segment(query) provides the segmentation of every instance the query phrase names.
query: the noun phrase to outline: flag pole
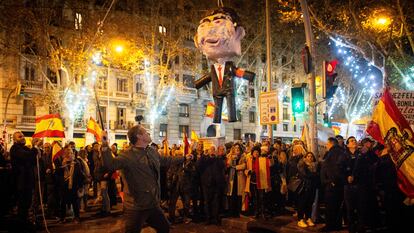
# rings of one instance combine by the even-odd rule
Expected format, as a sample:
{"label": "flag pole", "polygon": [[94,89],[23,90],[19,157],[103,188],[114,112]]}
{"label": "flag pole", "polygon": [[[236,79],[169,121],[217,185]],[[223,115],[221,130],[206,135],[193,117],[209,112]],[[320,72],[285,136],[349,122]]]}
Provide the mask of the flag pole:
{"label": "flag pole", "polygon": [[[95,83],[94,89],[95,95],[96,105],[98,113],[100,124],[103,131],[105,129],[103,121],[102,116],[101,110],[98,97],[97,94],[96,85]],[[109,109],[109,106],[108,107]],[[107,110],[108,112],[108,109]]]}

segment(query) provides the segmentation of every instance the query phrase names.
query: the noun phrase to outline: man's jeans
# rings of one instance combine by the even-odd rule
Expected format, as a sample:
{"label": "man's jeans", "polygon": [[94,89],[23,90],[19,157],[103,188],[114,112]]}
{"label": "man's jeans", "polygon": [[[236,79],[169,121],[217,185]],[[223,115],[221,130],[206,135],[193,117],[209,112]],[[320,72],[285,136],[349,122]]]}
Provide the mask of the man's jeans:
{"label": "man's jeans", "polygon": [[108,193],[108,181],[101,181],[100,184],[101,193],[102,197],[102,211],[105,212],[110,212],[110,201]]}
{"label": "man's jeans", "polygon": [[159,207],[146,210],[137,210],[125,209],[124,213],[125,219],[125,233],[134,233],[141,232],[142,227],[145,222],[151,227],[155,229],[157,233],[169,233],[169,222],[165,217],[162,211]]}

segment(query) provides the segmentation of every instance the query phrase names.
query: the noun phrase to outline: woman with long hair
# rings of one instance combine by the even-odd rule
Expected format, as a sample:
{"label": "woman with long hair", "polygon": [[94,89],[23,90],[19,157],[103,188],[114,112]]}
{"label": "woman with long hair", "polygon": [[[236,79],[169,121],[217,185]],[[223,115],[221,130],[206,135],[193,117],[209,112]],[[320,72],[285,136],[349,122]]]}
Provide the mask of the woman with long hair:
{"label": "woman with long hair", "polygon": [[246,159],[243,150],[243,146],[237,143],[232,146],[230,153],[228,154],[227,165],[228,170],[227,195],[228,197],[229,195],[230,215],[234,217],[239,217],[241,209],[242,197],[244,197],[244,193],[246,184],[246,176],[244,172],[246,168]]}
{"label": "woman with long hair", "polygon": [[316,225],[311,220],[312,205],[315,198],[318,181],[319,178],[317,166],[316,159],[312,152],[308,152],[300,161],[298,164],[298,175],[302,182],[300,186],[297,191],[298,195],[298,226],[303,228]]}
{"label": "woman with long hair", "polygon": [[60,219],[63,223],[65,221],[66,213],[66,206],[72,205],[75,217],[74,221],[78,223],[80,222],[79,207],[79,200],[78,191],[84,184],[84,177],[82,173],[82,166],[80,162],[76,159],[72,149],[68,146],[65,146],[63,153],[63,158],[62,163],[59,169],[60,169],[63,174],[63,178],[61,186],[61,191],[63,199],[61,201],[60,215]]}

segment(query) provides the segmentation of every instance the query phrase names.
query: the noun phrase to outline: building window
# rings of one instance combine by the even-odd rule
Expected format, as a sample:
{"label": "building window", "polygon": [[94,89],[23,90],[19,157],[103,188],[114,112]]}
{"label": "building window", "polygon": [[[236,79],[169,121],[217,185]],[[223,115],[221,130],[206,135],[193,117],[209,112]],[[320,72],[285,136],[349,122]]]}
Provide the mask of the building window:
{"label": "building window", "polygon": [[180,138],[184,138],[184,132],[187,136],[188,138],[189,132],[189,126],[187,125],[179,125],[179,136]]}
{"label": "building window", "polygon": [[297,125],[294,125],[293,130],[295,132],[297,132]]}
{"label": "building window", "polygon": [[143,83],[138,81],[136,83],[136,93],[140,93],[143,92]]}
{"label": "building window", "polygon": [[166,35],[166,27],[162,25],[159,25],[158,28],[160,34],[165,35]]}
{"label": "building window", "polygon": [[266,131],[267,133],[267,125],[262,125],[262,131]]}
{"label": "building window", "polygon": [[[47,75],[48,79],[54,84],[57,84],[57,76],[56,72],[55,72],[48,68],[47,71]],[[57,71],[59,72],[59,76],[61,76],[61,70]]]}
{"label": "building window", "polygon": [[36,109],[34,104],[32,100],[28,100],[26,98],[23,102],[23,115],[26,116],[36,116]]}
{"label": "building window", "polygon": [[284,107],[283,110],[283,120],[290,120],[290,117],[288,112],[288,108],[286,107]]}
{"label": "building window", "polygon": [[26,62],[25,67],[24,80],[29,81],[35,81],[36,74],[35,67],[31,64],[28,62]]}
{"label": "building window", "polygon": [[117,125],[116,123],[117,128],[122,129],[126,129],[126,109],[124,108],[118,108],[117,111]]}
{"label": "building window", "polygon": [[166,116],[168,115],[168,113],[167,109],[162,109],[161,114],[161,115]]}
{"label": "building window", "polygon": [[273,131],[277,131],[277,124],[274,124],[273,127]]}
{"label": "building window", "polygon": [[241,140],[242,139],[241,136],[242,136],[241,133],[241,129],[235,129],[233,130],[234,134],[234,140]]}
{"label": "building window", "polygon": [[117,81],[117,91],[120,92],[128,92],[128,80],[123,78],[118,78]]}
{"label": "building window", "polygon": [[254,111],[249,111],[249,123],[255,123],[256,119],[256,115]]}
{"label": "building window", "polygon": [[[99,109],[100,107],[100,111],[102,118],[103,123],[106,123],[107,107],[105,106],[100,106]],[[96,118],[94,119],[97,119],[97,122],[100,123],[100,119],[99,112],[96,112]]]}
{"label": "building window", "polygon": [[159,135],[161,137],[166,137],[167,135],[167,131],[168,125],[166,124],[160,124],[160,128]]}
{"label": "building window", "polygon": [[82,28],[82,17],[81,13],[76,12],[75,15],[75,29],[77,30],[81,30]]}
{"label": "building window", "polygon": [[107,90],[107,76],[100,76],[99,78],[98,76],[97,87],[98,89],[103,90]]}
{"label": "building window", "polygon": [[283,55],[282,56],[281,61],[282,65],[285,65],[287,62],[287,57]]}
{"label": "building window", "polygon": [[187,104],[179,104],[179,116],[182,117],[189,117],[189,105]]}
{"label": "building window", "polygon": [[255,98],[255,93],[254,88],[249,88],[249,94],[250,98]]}
{"label": "building window", "polygon": [[283,124],[283,131],[286,132],[288,131],[288,124]]}
{"label": "building window", "polygon": [[185,75],[184,73],[183,78],[183,82],[184,86],[192,88],[196,87],[194,85],[194,76],[189,75]]}

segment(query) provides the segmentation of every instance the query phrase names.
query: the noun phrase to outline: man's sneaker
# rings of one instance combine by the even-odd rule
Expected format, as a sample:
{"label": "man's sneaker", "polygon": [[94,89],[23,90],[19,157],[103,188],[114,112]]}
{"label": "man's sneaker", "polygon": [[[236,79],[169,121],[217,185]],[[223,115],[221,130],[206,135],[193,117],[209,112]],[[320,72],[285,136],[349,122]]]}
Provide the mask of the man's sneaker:
{"label": "man's sneaker", "polygon": [[190,218],[184,218],[184,223],[187,224],[191,222],[193,220]]}
{"label": "man's sneaker", "polygon": [[306,222],[307,225],[311,227],[315,226],[315,225],[311,219],[309,217]]}
{"label": "man's sneaker", "polygon": [[302,228],[304,228],[308,227],[308,226],[303,219],[299,221],[297,225]]}

